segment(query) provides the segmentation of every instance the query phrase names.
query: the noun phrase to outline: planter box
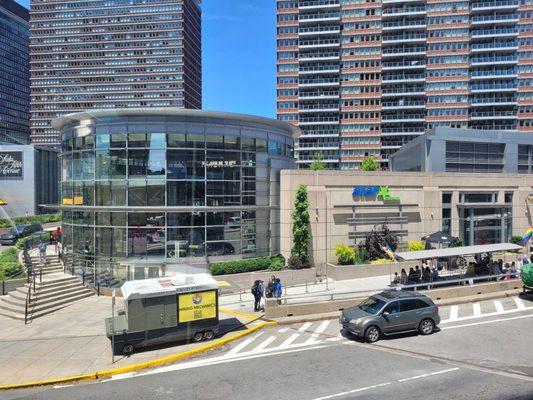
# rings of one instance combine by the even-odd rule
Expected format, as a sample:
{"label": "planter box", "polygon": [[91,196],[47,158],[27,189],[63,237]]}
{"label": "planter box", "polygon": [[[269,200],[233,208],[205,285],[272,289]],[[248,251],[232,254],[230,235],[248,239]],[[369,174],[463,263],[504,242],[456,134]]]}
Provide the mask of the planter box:
{"label": "planter box", "polygon": [[401,269],[405,268],[407,273],[410,268],[422,263],[413,261],[411,262],[397,262],[389,264],[368,264],[346,265],[340,265],[328,264],[327,267],[328,277],[338,281],[342,280],[366,278],[370,277],[388,275],[392,276],[396,272],[400,273]]}

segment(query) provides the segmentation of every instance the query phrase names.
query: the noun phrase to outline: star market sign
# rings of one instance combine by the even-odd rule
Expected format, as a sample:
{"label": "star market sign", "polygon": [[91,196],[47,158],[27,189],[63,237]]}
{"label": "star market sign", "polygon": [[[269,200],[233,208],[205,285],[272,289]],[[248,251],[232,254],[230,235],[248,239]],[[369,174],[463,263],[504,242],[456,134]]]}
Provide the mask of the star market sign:
{"label": "star market sign", "polygon": [[356,186],[353,191],[352,194],[353,197],[377,197],[384,201],[399,201],[401,197],[391,195],[389,192],[388,186]]}

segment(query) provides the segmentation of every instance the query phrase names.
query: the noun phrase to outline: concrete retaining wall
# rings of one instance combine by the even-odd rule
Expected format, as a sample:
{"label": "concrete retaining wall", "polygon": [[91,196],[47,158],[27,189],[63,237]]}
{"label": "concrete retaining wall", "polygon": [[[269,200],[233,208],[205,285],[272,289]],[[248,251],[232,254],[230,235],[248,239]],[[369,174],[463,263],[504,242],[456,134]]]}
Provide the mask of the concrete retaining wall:
{"label": "concrete retaining wall", "polygon": [[10,280],[0,281],[0,295],[5,295],[9,292],[15,290],[19,287],[23,286],[27,282],[27,278],[20,278],[22,279],[18,279]]}
{"label": "concrete retaining wall", "polygon": [[[304,303],[300,303],[290,304],[290,299],[288,304],[277,305],[277,300],[267,299],[265,316],[268,318],[279,318],[315,314],[329,313],[342,310],[357,304],[367,296],[363,297],[356,297],[349,299],[344,299]],[[522,287],[522,282],[518,279],[504,281],[478,284],[471,286],[457,286],[426,291],[420,291],[428,296],[434,301],[438,301],[469,296],[473,296],[502,291],[518,289]]]}

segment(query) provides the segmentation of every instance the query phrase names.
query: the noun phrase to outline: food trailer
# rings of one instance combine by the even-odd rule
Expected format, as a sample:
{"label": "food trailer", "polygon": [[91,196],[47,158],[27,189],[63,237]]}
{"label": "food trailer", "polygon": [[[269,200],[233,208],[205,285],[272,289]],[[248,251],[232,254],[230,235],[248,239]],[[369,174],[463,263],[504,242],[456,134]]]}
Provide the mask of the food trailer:
{"label": "food trailer", "polygon": [[209,275],[204,273],[191,275],[178,275],[173,277],[130,281],[125,282],[121,288],[124,304],[124,311],[119,315],[106,319],[106,329],[108,338],[112,340],[114,354],[130,354],[143,347],[185,340],[199,341],[212,339],[218,334],[219,328],[218,295],[218,283]]}

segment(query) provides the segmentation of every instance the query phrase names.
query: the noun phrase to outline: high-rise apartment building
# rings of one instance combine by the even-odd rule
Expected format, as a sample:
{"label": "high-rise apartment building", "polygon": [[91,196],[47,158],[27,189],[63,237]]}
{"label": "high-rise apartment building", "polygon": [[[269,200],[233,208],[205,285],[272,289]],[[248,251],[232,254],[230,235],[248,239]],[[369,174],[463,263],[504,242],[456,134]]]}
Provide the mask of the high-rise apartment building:
{"label": "high-rise apartment building", "polygon": [[30,133],[29,124],[30,88],[29,65],[29,11],[12,0],[0,0],[0,143],[9,143],[24,144],[28,142]]}
{"label": "high-rise apartment building", "polygon": [[165,107],[201,109],[201,17],[200,0],[31,0],[30,15],[31,82],[31,143],[52,146],[59,146],[58,132],[51,127],[51,120],[65,114],[93,109]]}
{"label": "high-rise apartment building", "polygon": [[321,152],[329,168],[356,169],[365,156],[373,156],[386,166],[390,154],[415,137],[437,126],[486,130],[508,130],[533,133],[533,0],[277,0],[277,118],[300,126],[302,133],[296,148],[298,163],[305,168]]}

